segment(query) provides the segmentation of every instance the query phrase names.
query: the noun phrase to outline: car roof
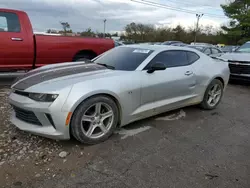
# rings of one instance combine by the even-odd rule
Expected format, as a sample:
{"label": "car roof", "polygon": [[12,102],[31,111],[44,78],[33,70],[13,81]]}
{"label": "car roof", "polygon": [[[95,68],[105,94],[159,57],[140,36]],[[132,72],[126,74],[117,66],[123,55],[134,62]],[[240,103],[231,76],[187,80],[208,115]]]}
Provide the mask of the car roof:
{"label": "car roof", "polygon": [[180,41],[163,41],[166,42],[182,42]]}
{"label": "car roof", "polygon": [[187,45],[189,46],[193,47],[191,46],[196,47],[205,47],[203,48],[207,47],[211,47],[212,46],[200,45]]}
{"label": "car roof", "polygon": [[128,47],[133,48],[144,49],[156,51],[172,50],[185,50],[192,51],[192,49],[187,47],[174,46],[168,45],[170,46],[166,45],[155,45],[139,44],[131,44],[133,45],[129,45],[121,46],[122,47]]}
{"label": "car roof", "polygon": [[2,8],[0,8],[0,11],[3,12],[9,12],[22,14],[26,14],[24,11],[12,9]]}
{"label": "car roof", "polygon": [[214,48],[218,49],[219,48],[215,46],[211,46],[201,45],[187,45],[190,47],[194,46],[195,47],[209,48]]}

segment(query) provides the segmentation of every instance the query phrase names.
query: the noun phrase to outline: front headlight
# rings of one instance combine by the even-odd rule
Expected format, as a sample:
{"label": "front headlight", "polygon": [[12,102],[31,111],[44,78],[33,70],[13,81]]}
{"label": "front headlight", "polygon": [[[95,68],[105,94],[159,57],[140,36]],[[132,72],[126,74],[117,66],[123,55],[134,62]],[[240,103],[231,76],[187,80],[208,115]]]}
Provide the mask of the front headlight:
{"label": "front headlight", "polygon": [[29,98],[30,98],[36,101],[43,102],[53,102],[58,96],[58,94],[51,94],[35,93],[29,93]]}

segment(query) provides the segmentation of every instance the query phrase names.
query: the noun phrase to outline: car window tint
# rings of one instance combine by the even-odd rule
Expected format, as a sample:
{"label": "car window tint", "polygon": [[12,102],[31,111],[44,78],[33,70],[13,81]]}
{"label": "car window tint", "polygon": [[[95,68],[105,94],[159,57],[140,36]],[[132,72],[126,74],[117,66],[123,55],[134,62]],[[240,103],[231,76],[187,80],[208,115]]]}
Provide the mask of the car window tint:
{"label": "car window tint", "polygon": [[114,41],[115,47],[119,46],[123,45],[122,44],[116,41]]}
{"label": "car window tint", "polygon": [[100,57],[94,61],[95,63],[104,64],[114,67],[115,70],[121,70],[130,71],[135,70],[150,54],[154,51],[152,50],[138,48],[124,47],[116,47],[118,48],[114,48]]}
{"label": "car window tint", "polygon": [[214,48],[212,48],[212,54],[217,54],[221,52],[217,49],[215,48]]}
{"label": "car window tint", "polygon": [[188,60],[186,51],[167,51],[165,52],[161,52],[160,54],[156,55],[156,57],[147,65],[145,69],[149,69],[150,67],[151,66],[156,63],[162,63],[168,68],[174,67],[183,66],[189,65],[189,61]]}
{"label": "car window tint", "polygon": [[198,60],[200,57],[194,52],[186,52],[187,54],[189,64],[191,64]]}
{"label": "car window tint", "polygon": [[0,12],[0,32],[20,32],[21,29],[19,20],[17,15],[14,13]]}
{"label": "car window tint", "polygon": [[7,25],[7,21],[6,17],[0,17],[0,32],[8,31]]}
{"label": "car window tint", "polygon": [[203,52],[208,55],[212,53],[211,52],[210,48],[208,48]]}

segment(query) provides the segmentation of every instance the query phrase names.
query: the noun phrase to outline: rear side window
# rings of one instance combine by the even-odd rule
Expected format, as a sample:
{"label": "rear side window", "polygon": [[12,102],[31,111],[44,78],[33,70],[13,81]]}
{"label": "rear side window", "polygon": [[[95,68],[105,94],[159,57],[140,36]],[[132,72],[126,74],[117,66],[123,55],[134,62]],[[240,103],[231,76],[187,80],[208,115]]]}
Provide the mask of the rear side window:
{"label": "rear side window", "polygon": [[200,58],[196,53],[192,52],[187,52],[187,56],[189,64],[191,64],[198,60]]}
{"label": "rear side window", "polygon": [[4,12],[0,12],[0,32],[20,32],[21,29],[19,20],[17,14],[13,13]]}
{"label": "rear side window", "polygon": [[167,68],[176,67],[185,66],[190,65],[190,63],[188,59],[187,53],[186,51],[176,50],[172,50],[168,51],[162,52],[155,56],[155,58],[146,66],[144,70],[146,70],[150,68],[153,64],[158,63],[164,63]]}
{"label": "rear side window", "polygon": [[189,64],[187,59],[187,55],[185,51],[168,51],[163,54],[167,57],[167,61],[165,63],[166,67],[170,67],[185,66]]}

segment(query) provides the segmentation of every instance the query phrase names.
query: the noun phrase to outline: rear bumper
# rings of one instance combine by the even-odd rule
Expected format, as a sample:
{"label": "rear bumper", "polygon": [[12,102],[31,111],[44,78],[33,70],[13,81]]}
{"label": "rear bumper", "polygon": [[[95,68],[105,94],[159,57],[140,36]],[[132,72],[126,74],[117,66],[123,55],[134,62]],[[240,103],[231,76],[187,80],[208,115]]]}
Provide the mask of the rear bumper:
{"label": "rear bumper", "polygon": [[[28,118],[25,119],[25,114],[21,114],[21,119],[16,113],[13,109],[13,111],[10,119],[13,124],[21,130],[29,132],[34,134],[52,139],[61,140],[65,140],[70,139],[69,126],[65,126],[65,122],[68,113],[61,110],[63,106],[59,105],[53,106],[49,103],[40,103],[32,100],[24,96],[18,95],[12,92],[9,97],[9,103],[17,108],[21,110],[32,112],[37,119],[39,121],[40,125],[34,123]],[[52,117],[52,122],[46,115],[47,113]]]}

